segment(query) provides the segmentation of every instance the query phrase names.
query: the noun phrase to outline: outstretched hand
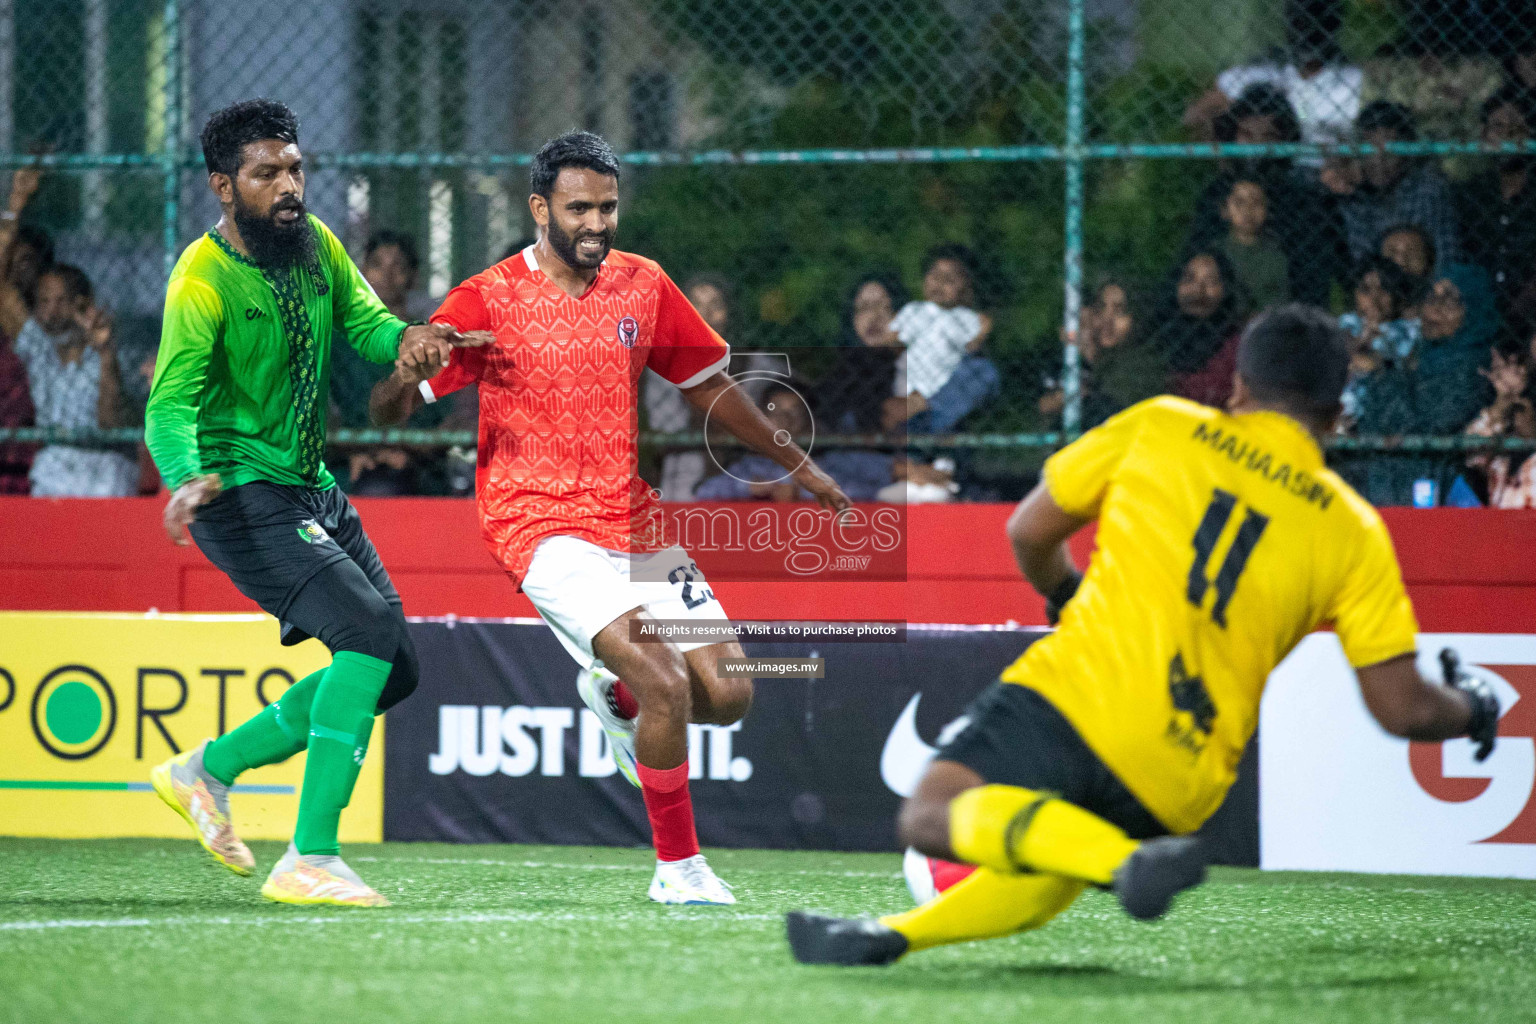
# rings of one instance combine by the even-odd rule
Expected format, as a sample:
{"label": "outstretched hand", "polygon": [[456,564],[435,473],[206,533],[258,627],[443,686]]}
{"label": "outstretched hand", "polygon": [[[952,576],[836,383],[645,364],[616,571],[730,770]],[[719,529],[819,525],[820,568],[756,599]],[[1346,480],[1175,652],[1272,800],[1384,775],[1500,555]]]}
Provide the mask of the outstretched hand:
{"label": "outstretched hand", "polygon": [[163,522],[167,533],[178,546],[188,545],[187,527],[195,520],[197,509],[217,496],[222,491],[222,482],[217,474],[204,474],[188,480],[173,493],[164,511]]}
{"label": "outstretched hand", "polygon": [[460,332],[449,324],[439,323],[409,325],[401,335],[398,352],[403,357],[407,352],[420,346],[427,346],[438,349],[445,364],[452,347],[480,347],[494,342],[494,333],[487,331]]}
{"label": "outstretched hand", "polygon": [[396,369],[406,383],[415,384],[433,377],[449,362],[453,348],[480,347],[494,342],[494,334],[489,331],[460,332],[446,324],[434,323],[409,326],[403,334],[399,345]]}
{"label": "outstretched hand", "polygon": [[795,482],[814,497],[821,507],[841,514],[852,507],[852,502],[834,480],[808,459],[793,475]]}
{"label": "outstretched hand", "polygon": [[1522,359],[1517,354],[1512,354],[1507,357],[1496,350],[1492,355],[1491,368],[1478,368],[1479,374],[1489,381],[1495,391],[1496,398],[1510,400],[1517,397],[1525,391],[1528,377],[1528,370]]}
{"label": "outstretched hand", "polygon": [[113,318],[98,306],[93,304],[75,314],[75,320],[88,346],[100,353],[111,347],[113,328]]}

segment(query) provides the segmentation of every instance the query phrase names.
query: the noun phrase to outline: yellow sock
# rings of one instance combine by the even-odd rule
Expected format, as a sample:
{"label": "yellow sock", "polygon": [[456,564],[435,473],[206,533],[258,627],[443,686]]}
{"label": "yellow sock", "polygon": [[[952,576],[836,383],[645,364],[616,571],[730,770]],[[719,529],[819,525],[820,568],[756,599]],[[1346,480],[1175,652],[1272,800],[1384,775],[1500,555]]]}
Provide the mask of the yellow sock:
{"label": "yellow sock", "polygon": [[1059,876],[1006,874],[983,867],[930,902],[906,912],[881,918],[881,922],[906,936],[911,951],[947,944],[995,937],[1039,927],[1068,907],[1084,889],[1083,881]]}
{"label": "yellow sock", "polygon": [[1087,811],[1050,794],[1019,787],[988,785],[965,791],[950,802],[950,835],[952,848],[959,859],[1007,873],[1033,872],[1065,876],[1100,885],[1110,885],[1115,870],[1140,846],[1117,827]]}

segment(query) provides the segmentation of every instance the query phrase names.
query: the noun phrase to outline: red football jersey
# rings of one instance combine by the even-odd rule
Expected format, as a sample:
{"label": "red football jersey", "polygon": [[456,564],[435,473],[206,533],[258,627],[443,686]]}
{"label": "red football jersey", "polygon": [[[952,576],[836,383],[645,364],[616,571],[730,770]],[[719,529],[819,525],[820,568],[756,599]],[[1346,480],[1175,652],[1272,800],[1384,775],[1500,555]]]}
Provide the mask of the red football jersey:
{"label": "red football jersey", "polygon": [[658,264],[644,257],[612,250],[583,297],[570,297],[540,270],[531,247],[454,287],[431,319],[462,331],[493,330],[497,341],[482,348],[456,348],[447,367],[420,388],[429,403],[476,382],[479,386],[478,509],[485,541],[519,587],[539,541],[554,535],[576,536],[611,550],[652,550],[663,545],[659,499],[638,474],[638,379],[647,366],[678,387],[693,387],[727,366],[730,347],[704,321]]}

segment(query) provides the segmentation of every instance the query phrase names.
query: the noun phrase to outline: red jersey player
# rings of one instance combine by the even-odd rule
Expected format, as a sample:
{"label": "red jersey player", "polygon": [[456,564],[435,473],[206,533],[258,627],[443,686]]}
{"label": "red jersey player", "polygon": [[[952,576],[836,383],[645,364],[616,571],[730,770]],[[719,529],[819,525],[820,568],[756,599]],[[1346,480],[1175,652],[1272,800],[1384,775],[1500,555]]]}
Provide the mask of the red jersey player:
{"label": "red jersey player", "polygon": [[658,859],[648,896],[661,903],[730,904],[736,900],[699,853],[688,787],[687,723],[731,724],[743,718],[752,700],[751,681],[717,674],[718,659],[744,656],[738,642],[637,642],[631,625],[655,619],[727,620],[724,611],[686,550],[665,542],[657,496],[637,474],[637,380],[647,366],[678,387],[694,407],[778,464],[825,508],[841,512],[850,503],[839,487],[763,416],[726,372],[730,350],[654,261],[610,249],[617,225],[619,162],[606,142],[589,132],[572,132],[546,143],[532,161],[530,209],[540,229],[539,242],[452,289],[432,321],[496,334],[494,345],[470,351],[423,343],[404,352],[393,375],[375,387],[371,409],[375,423],[402,422],[422,400],[431,402],[469,384],[479,384],[478,508],[485,542],[579,664],[578,692],[608,731],[619,767],[642,790]]}

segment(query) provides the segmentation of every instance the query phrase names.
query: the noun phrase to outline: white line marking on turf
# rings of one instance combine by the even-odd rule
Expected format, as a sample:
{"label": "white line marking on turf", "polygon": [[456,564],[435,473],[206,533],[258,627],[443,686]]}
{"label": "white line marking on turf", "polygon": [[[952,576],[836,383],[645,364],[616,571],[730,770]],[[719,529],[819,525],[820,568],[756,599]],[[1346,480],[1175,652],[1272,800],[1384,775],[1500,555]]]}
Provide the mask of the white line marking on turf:
{"label": "white line marking on turf", "polygon": [[564,868],[587,870],[653,871],[653,864],[566,864],[550,862],[522,861],[509,861],[490,859],[432,858],[387,858],[360,856],[347,858],[351,861],[369,863],[403,863],[534,868]]}
{"label": "white line marking on turf", "polygon": [[68,919],[41,921],[24,921],[0,922],[0,931],[19,930],[35,930],[59,928],[131,927],[146,927],[153,923],[150,919],[134,918],[124,919],[92,920],[84,919]]}
{"label": "white line marking on turf", "polygon": [[[280,915],[243,918],[182,916],[156,919],[134,918],[108,919],[68,919],[0,922],[0,931],[88,928],[211,926],[325,925],[342,923],[391,924],[465,924],[563,922],[610,922],[639,918],[639,911],[630,914],[521,911],[520,912],[404,915],[390,914],[370,914]],[[752,914],[731,912],[721,909],[695,907],[682,909],[697,911],[686,918],[689,922],[714,919],[725,921],[761,921],[782,919],[780,914]]]}
{"label": "white line marking on turf", "polygon": [[[354,862],[391,864],[398,863],[478,866],[514,868],[637,871],[653,871],[654,864],[586,864],[530,861],[507,861],[490,859],[375,857],[360,856],[346,858]],[[853,871],[805,870],[783,871],[775,869],[736,867],[729,868],[730,874],[771,874],[828,877],[900,879],[899,869],[886,872],[868,871]]]}

